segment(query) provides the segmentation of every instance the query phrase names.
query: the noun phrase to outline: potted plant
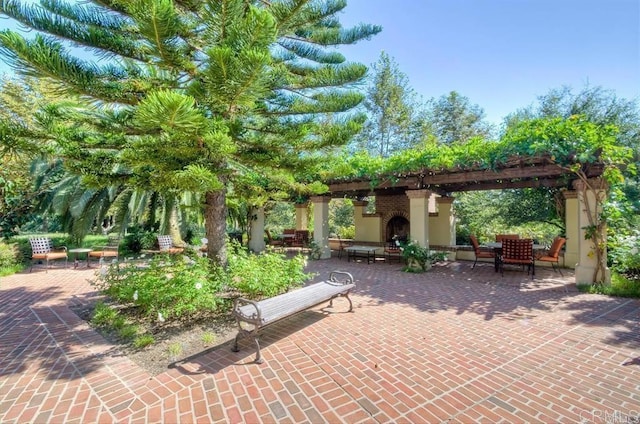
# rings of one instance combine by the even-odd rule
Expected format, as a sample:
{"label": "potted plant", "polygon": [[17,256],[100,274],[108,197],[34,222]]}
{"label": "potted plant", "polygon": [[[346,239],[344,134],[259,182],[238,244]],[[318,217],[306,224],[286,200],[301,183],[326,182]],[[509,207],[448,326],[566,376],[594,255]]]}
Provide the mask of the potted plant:
{"label": "potted plant", "polygon": [[447,256],[446,252],[432,251],[427,248],[422,246],[415,241],[411,241],[404,243],[399,243],[403,258],[405,261],[406,265],[402,270],[406,272],[424,272],[430,269],[433,263],[434,263],[446,260]]}

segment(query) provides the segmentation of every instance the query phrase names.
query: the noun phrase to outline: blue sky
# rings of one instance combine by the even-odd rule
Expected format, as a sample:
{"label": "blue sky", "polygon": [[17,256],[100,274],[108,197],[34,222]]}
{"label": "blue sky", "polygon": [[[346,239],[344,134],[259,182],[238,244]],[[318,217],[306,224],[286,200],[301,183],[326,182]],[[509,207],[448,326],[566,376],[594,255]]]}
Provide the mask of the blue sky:
{"label": "blue sky", "polygon": [[586,86],[600,86],[614,91],[618,97],[640,100],[640,0],[348,0],[348,5],[339,17],[344,26],[365,23],[382,25],[383,31],[371,39],[342,50],[349,59],[369,65],[376,62],[382,50],[394,58],[416,92],[425,98],[439,97],[455,90],[483,108],[489,121],[499,123],[508,114],[536,102],[538,96],[545,94],[551,89],[569,85],[577,92]]}
{"label": "blue sky", "polygon": [[[483,108],[489,121],[499,124],[506,115],[536,102],[537,97],[564,85],[572,87],[576,92],[588,85],[599,86],[612,90],[620,97],[640,100],[640,0],[348,0],[348,5],[340,17],[344,26],[366,23],[382,25],[383,31],[372,39],[342,49],[348,59],[370,65],[377,61],[381,51],[385,51],[398,63],[400,70],[406,74],[412,87],[425,99],[441,96],[455,90]],[[1,18],[0,28],[6,28],[10,22]],[[7,66],[0,62],[0,72],[8,72]]]}

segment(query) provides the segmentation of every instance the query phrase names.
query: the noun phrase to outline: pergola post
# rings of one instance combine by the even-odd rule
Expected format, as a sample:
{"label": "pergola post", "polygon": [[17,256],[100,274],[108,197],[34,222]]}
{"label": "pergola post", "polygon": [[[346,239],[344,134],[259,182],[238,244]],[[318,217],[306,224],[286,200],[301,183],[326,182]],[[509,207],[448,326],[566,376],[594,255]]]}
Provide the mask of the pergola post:
{"label": "pergola post", "polygon": [[456,234],[455,221],[452,210],[453,197],[436,197],[437,211],[437,216],[433,216],[431,221],[432,227],[430,227],[431,233],[430,242],[432,245],[453,246],[456,244]]}
{"label": "pergola post", "polygon": [[580,260],[579,249],[581,233],[580,232],[578,196],[577,192],[573,190],[565,190],[563,194],[565,201],[565,217],[566,239],[564,259],[563,265],[567,265],[571,268],[575,268]]}
{"label": "pergola post", "polygon": [[409,199],[410,233],[410,239],[416,241],[419,245],[429,248],[429,199],[432,193],[428,190],[422,189],[416,190],[407,190],[406,194]]}
{"label": "pergola post", "polygon": [[361,241],[368,241],[371,237],[370,231],[369,227],[365,224],[365,218],[368,202],[365,200],[353,200],[353,224],[356,230],[355,239]]}
{"label": "pergola post", "polygon": [[250,237],[248,245],[249,249],[254,252],[261,252],[265,250],[266,245],[264,240],[265,220],[264,207],[254,207],[251,208],[251,218],[249,228],[249,235]]}
{"label": "pergola post", "polygon": [[314,228],[313,235],[314,242],[319,246],[321,252],[320,259],[327,259],[331,257],[331,251],[329,245],[329,210],[328,205],[331,199],[329,196],[312,196],[311,200],[313,207]]}
{"label": "pergola post", "polygon": [[606,228],[601,228],[601,232],[598,236],[602,242],[604,251],[601,259],[602,263],[598,264],[595,252],[595,246],[592,239],[586,239],[587,232],[592,225],[599,222],[602,211],[602,206],[603,202],[606,197],[606,183],[600,179],[590,179],[587,185],[584,181],[578,180],[573,181],[573,185],[577,192],[578,205],[579,251],[579,261],[575,269],[575,277],[576,283],[587,283],[592,284],[598,282],[593,280],[599,264],[601,265],[604,275],[601,275],[602,281],[609,285],[611,281],[611,274],[609,269],[606,264]]}
{"label": "pergola post", "polygon": [[300,230],[306,230],[308,227],[308,214],[307,209],[308,203],[295,203],[295,212],[296,220],[295,229]]}

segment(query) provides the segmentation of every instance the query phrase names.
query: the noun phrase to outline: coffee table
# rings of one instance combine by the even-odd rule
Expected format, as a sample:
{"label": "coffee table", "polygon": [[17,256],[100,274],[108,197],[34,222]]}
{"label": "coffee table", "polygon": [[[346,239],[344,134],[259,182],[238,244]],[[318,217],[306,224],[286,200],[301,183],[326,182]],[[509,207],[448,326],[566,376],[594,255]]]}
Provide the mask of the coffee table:
{"label": "coffee table", "polygon": [[375,262],[375,253],[378,247],[372,246],[361,246],[355,245],[353,246],[349,246],[342,249],[347,252],[347,257],[348,263],[352,259],[356,260],[357,257],[367,258],[367,264],[370,264],[371,262]]}
{"label": "coffee table", "polygon": [[78,256],[80,254],[85,254],[86,256],[86,267],[88,268],[90,267],[89,260],[89,253],[94,249],[86,248],[76,248],[74,249],[70,249],[69,248],[68,253],[72,253],[75,255],[74,258],[74,269],[78,267],[79,263]]}

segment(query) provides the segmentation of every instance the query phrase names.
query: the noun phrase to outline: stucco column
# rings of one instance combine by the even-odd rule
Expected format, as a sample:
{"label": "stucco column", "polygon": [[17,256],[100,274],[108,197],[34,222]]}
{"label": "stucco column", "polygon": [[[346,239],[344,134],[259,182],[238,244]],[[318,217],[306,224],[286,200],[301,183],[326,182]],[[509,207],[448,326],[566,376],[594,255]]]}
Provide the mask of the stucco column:
{"label": "stucco column", "polygon": [[308,227],[308,220],[307,203],[301,204],[296,203],[295,206],[296,224],[295,229],[300,230],[306,230]]}
{"label": "stucco column", "polygon": [[429,247],[429,199],[431,195],[431,191],[423,189],[417,190],[407,190],[406,193],[409,199],[410,233],[410,240],[414,240],[420,245],[424,247]]}
{"label": "stucco column", "polygon": [[321,252],[320,259],[327,259],[331,257],[331,251],[329,245],[329,210],[328,205],[331,199],[329,196],[314,196],[310,198],[313,205],[313,213],[314,223],[313,238],[316,245],[320,247]]}
{"label": "stucco column", "polygon": [[571,190],[563,191],[563,195],[565,200],[565,218],[566,238],[564,264],[565,265],[571,268],[575,268],[579,261],[579,248],[580,228],[579,219],[578,192]]}
{"label": "stucco column", "polygon": [[254,207],[251,209],[250,232],[250,238],[248,246],[251,251],[256,252],[261,252],[265,250],[264,231],[265,218],[264,207]]}
{"label": "stucco column", "polygon": [[455,222],[452,210],[453,197],[436,197],[437,211],[437,216],[432,216],[431,224],[429,228],[431,236],[429,242],[433,245],[454,246],[456,243]]}
{"label": "stucco column", "polygon": [[[578,180],[573,181],[573,185],[577,192],[578,208],[578,224],[579,234],[578,238],[579,246],[579,260],[575,270],[575,277],[576,283],[594,283],[594,272],[597,268],[597,259],[594,250],[595,248],[592,240],[585,239],[586,232],[585,228],[591,225],[589,215],[590,214],[593,222],[597,222],[602,212],[601,205],[596,211],[597,199],[605,200],[606,196],[606,183],[599,179],[589,180],[590,185],[596,188],[595,190],[585,189],[585,182]],[[604,272],[603,281],[608,284],[611,282],[611,274],[609,269],[606,265],[606,230],[603,230],[602,239],[605,245],[602,260],[604,263]]]}
{"label": "stucco column", "polygon": [[355,234],[354,236],[355,240],[362,240],[366,239],[364,236],[363,232],[366,231],[366,225],[364,225],[364,215],[366,208],[368,204],[368,201],[353,201],[354,209],[354,222]]}

